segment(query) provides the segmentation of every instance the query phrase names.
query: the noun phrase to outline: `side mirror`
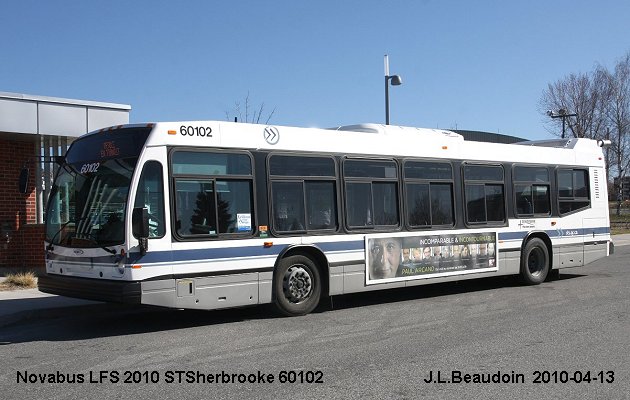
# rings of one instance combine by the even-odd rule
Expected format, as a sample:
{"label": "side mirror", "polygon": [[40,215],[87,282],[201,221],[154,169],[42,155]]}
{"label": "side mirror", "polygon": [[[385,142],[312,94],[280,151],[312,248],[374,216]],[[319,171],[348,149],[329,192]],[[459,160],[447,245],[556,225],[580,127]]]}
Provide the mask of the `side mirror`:
{"label": "side mirror", "polygon": [[132,216],[132,230],[133,236],[139,240],[140,249],[142,254],[145,255],[148,249],[149,225],[149,220],[148,209],[143,207],[137,207],[133,209]]}
{"label": "side mirror", "polygon": [[28,192],[28,184],[29,172],[29,168],[25,167],[21,170],[19,177],[19,187],[18,189],[21,194],[27,194]]}

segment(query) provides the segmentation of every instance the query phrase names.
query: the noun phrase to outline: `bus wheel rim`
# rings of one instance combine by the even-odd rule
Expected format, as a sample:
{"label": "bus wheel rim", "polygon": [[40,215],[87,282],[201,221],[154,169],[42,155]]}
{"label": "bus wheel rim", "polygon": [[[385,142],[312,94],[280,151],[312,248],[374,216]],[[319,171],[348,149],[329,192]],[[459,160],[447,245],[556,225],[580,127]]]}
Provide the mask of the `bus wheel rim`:
{"label": "bus wheel rim", "polygon": [[283,290],[286,298],[293,303],[299,303],[308,299],[312,289],[312,279],[306,268],[301,265],[295,265],[288,269],[284,276]]}

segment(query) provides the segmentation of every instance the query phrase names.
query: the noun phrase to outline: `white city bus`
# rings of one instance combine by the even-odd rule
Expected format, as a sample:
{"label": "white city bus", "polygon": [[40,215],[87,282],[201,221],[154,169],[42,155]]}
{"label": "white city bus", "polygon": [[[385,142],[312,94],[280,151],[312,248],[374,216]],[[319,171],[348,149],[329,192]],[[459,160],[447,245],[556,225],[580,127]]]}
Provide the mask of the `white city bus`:
{"label": "white city bus", "polygon": [[212,309],[272,303],[285,315],[300,315],[312,311],[325,296],[519,273],[525,284],[539,284],[560,269],[585,265],[612,253],[607,202],[607,188],[601,141],[578,139],[503,144],[468,141],[451,131],[366,124],[328,130],[209,121],[117,126],[88,134],[73,142],[59,168],[46,211],[46,275],[39,279],[40,291],[88,299],[156,305],[177,308]]}

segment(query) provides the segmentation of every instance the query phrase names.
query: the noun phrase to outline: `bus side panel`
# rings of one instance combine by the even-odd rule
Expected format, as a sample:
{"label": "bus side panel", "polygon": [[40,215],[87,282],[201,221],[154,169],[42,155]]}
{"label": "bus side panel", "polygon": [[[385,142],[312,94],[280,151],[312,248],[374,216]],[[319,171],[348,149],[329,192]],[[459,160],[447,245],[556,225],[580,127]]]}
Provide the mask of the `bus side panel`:
{"label": "bus side panel", "polygon": [[272,294],[273,290],[272,286],[273,278],[273,272],[262,272],[258,274],[259,283],[258,290],[259,290],[258,295],[258,300],[259,304],[266,304],[272,302]]}
{"label": "bus side panel", "polygon": [[592,262],[608,256],[608,243],[610,239],[610,236],[608,232],[603,232],[602,227],[608,226],[608,220],[604,217],[602,218],[584,218],[583,222],[584,230],[584,264],[588,264]]}
{"label": "bus side panel", "polygon": [[145,304],[162,306],[174,308],[203,309],[218,309],[259,304],[259,272],[197,278],[172,279],[141,282],[142,292],[141,302]]}
{"label": "bus side panel", "polygon": [[344,266],[329,266],[329,295],[336,295],[344,293]]}
{"label": "bus side panel", "polygon": [[559,263],[558,268],[580,267],[584,265],[584,244],[575,242],[571,243],[564,244],[558,247],[559,255]]}
{"label": "bus side panel", "polygon": [[406,286],[404,281],[371,285],[366,285],[366,281],[365,272],[366,268],[365,264],[355,264],[353,265],[347,265],[342,268],[344,269],[343,276],[343,281],[344,293],[349,293],[369,291],[384,289],[405,287]]}
{"label": "bus side panel", "polygon": [[519,249],[517,250],[513,250],[501,252],[499,254],[499,275],[512,275],[520,273],[520,262],[521,250]]}

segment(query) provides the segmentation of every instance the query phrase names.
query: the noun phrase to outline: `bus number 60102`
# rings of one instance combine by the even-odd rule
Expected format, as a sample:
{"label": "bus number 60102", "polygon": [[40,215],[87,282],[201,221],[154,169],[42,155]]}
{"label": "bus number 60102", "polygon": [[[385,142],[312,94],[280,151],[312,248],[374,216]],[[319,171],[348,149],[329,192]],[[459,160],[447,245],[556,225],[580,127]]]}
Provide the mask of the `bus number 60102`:
{"label": "bus number 60102", "polygon": [[202,127],[186,126],[182,125],[181,127],[180,125],[180,134],[184,136],[195,136],[208,137],[212,137],[212,128],[208,127],[206,127],[200,126]]}

